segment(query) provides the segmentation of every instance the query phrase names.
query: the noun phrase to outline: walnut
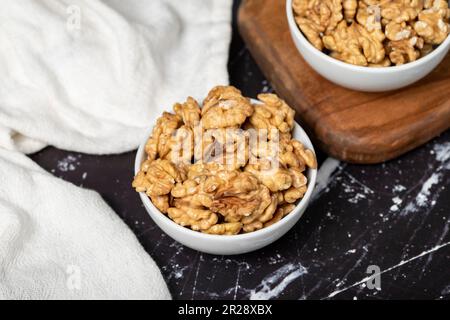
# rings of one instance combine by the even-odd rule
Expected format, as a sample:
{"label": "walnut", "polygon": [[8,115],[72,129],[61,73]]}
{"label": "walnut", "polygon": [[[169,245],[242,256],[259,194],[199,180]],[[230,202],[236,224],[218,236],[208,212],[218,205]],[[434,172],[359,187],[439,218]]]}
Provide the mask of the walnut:
{"label": "walnut", "polygon": [[214,162],[225,165],[230,169],[237,169],[243,166],[247,163],[249,156],[249,136],[247,132],[241,129],[229,128],[222,128],[220,129],[212,129],[206,130],[203,134],[203,141],[201,145],[203,148],[201,157],[202,161],[209,162]]}
{"label": "walnut", "polygon": [[146,155],[149,160],[153,160],[157,158],[166,159],[171,161],[177,164],[182,163],[187,164],[191,162],[194,150],[194,139],[193,126],[199,122],[196,119],[196,113],[198,116],[196,101],[189,97],[184,104],[175,104],[174,109],[177,114],[173,114],[166,112],[158,119],[151,136],[148,140],[145,146]]}
{"label": "walnut", "polygon": [[244,169],[247,172],[251,173],[272,192],[277,192],[289,189],[293,185],[297,188],[303,186],[306,178],[301,174],[305,169],[306,166],[314,169],[317,168],[317,163],[315,155],[313,154],[311,150],[305,148],[303,144],[294,139],[291,139],[280,143],[278,153],[278,161],[269,160],[267,157],[263,158],[251,159]]}
{"label": "walnut", "polygon": [[381,8],[381,15],[384,19],[388,21],[392,21],[396,23],[400,23],[416,19],[419,13],[423,8],[423,0],[381,0],[379,5]]}
{"label": "walnut", "polygon": [[195,206],[200,206],[211,207],[215,192],[219,187],[225,184],[227,180],[231,179],[237,175],[238,171],[229,171],[224,167],[215,163],[210,163],[206,164],[198,163],[197,164],[191,165],[188,171],[186,180],[181,183],[177,183],[173,188],[171,192],[172,196],[177,199],[174,200],[179,203],[188,202]]}
{"label": "walnut", "polygon": [[[423,9],[423,0],[360,0],[359,5],[358,14],[361,14],[361,16],[367,15],[367,11],[369,11],[376,14],[378,22],[380,22],[384,25],[392,21],[399,23],[407,21],[414,20],[417,16],[419,12]],[[361,21],[357,21],[364,25]]]}
{"label": "walnut", "polygon": [[195,194],[200,190],[200,183],[192,179],[188,179],[180,183],[178,183],[172,188],[171,193],[173,197],[180,198],[188,196]]}
{"label": "walnut", "polygon": [[285,202],[290,203],[290,204],[295,203],[295,202],[303,197],[307,190],[307,187],[305,186],[301,186],[303,187],[296,188],[292,187],[284,192],[284,198]]}
{"label": "walnut", "polygon": [[248,99],[242,96],[240,91],[233,87],[229,86],[217,86],[210,91],[207,97],[203,102],[202,115],[201,121],[204,129],[213,129],[233,127],[240,127],[253,112],[253,107]]}
{"label": "walnut", "polygon": [[187,165],[191,164],[194,153],[194,137],[193,130],[189,127],[184,125],[175,131],[169,140],[166,145],[168,152],[165,156],[160,158],[169,160],[178,166],[181,165]]}
{"label": "walnut", "polygon": [[292,184],[292,178],[288,170],[283,168],[276,168],[272,169],[266,162],[260,161],[259,163],[253,164],[248,164],[244,169],[245,171],[250,173],[257,177],[260,182],[268,188],[272,192],[276,192],[289,189]]}
{"label": "walnut", "polygon": [[321,39],[321,34],[328,33],[334,30],[338,23],[343,19],[342,10],[342,0],[293,0],[293,8],[296,20],[301,30],[313,45],[321,51],[323,47]]}
{"label": "walnut", "polygon": [[[262,159],[257,160],[256,163],[250,163],[245,167],[245,171],[252,173],[263,184],[273,193],[285,191],[291,189],[288,193],[288,197],[293,203],[304,195],[303,187],[307,184],[307,180],[303,173],[306,166],[313,168],[317,168],[317,162],[315,157],[311,150],[306,149],[299,141],[293,139],[285,143],[281,144],[279,155],[279,163],[274,167],[272,162]],[[294,193],[299,195],[293,202]],[[300,187],[302,191],[299,191]]]}
{"label": "walnut", "polygon": [[243,225],[243,232],[252,232],[259,229],[263,228],[265,223],[271,220],[277,208],[278,202],[278,197],[276,194],[272,194],[270,197],[265,199],[269,204],[265,209],[256,211],[251,214],[251,215],[243,217],[241,221],[242,221]]}
{"label": "walnut", "polygon": [[157,209],[166,214],[170,206],[169,201],[170,201],[169,196],[170,195],[155,196],[157,195],[149,195],[150,199]]}
{"label": "walnut", "polygon": [[[288,167],[300,167],[305,168],[305,163],[303,159],[296,154],[294,150],[288,150],[291,148],[279,148],[283,151],[280,152],[279,157],[279,161],[282,166],[287,168]],[[289,149],[287,150],[283,150],[284,149]]]}
{"label": "walnut", "polygon": [[242,223],[240,222],[233,222],[229,223],[223,223],[214,225],[210,228],[202,232],[209,234],[222,235],[233,235],[237,234],[241,231],[242,227]]}
{"label": "walnut", "polygon": [[323,41],[326,48],[332,51],[332,56],[338,59],[355,65],[366,66],[370,63],[379,63],[384,59],[385,55],[384,47],[382,43],[385,37],[381,30],[374,30],[370,33],[367,29],[356,23],[348,26],[344,20],[338,26],[335,31],[328,35],[323,37]]}
{"label": "walnut", "polygon": [[391,61],[388,56],[384,60],[379,63],[375,64],[369,64],[369,67],[378,68],[384,67],[388,67],[391,66]]}
{"label": "walnut", "polygon": [[264,185],[260,184],[257,178],[246,172],[240,172],[219,188],[216,193],[211,208],[212,211],[219,213],[225,217],[225,221],[230,222],[234,222],[241,221],[242,218],[254,215],[259,216],[270,205],[271,201],[270,192]]}
{"label": "walnut", "polygon": [[307,179],[305,175],[303,173],[304,171],[298,168],[288,168],[289,172],[292,178],[292,186],[295,188],[299,188],[303,187],[307,185]]}
{"label": "walnut", "polygon": [[198,125],[200,121],[201,111],[197,101],[191,97],[188,97],[185,103],[181,104],[177,103],[173,106],[174,111],[187,127],[193,128]]}
{"label": "walnut", "polygon": [[174,186],[176,182],[182,182],[182,177],[176,166],[168,160],[157,159],[153,161],[148,160],[143,163],[139,172],[134,179],[132,185],[136,190],[138,192],[146,192],[150,196],[160,196],[169,194]]}
{"label": "walnut", "polygon": [[208,229],[218,222],[218,216],[209,209],[212,203],[213,195],[209,193],[205,192],[202,185],[192,180],[187,180],[182,183],[179,183],[173,187],[171,194],[173,198],[173,207],[167,209],[169,217],[177,223],[181,225],[197,231],[199,230],[203,231]]}
{"label": "walnut", "polygon": [[296,172],[294,168],[289,169],[292,177],[293,175],[293,183],[292,187],[283,193],[284,202],[290,203],[292,204],[303,197],[307,191],[307,183],[308,181],[306,177],[303,173],[298,170]]}
{"label": "walnut", "polygon": [[396,65],[400,65],[417,60],[420,56],[420,49],[423,48],[423,39],[415,36],[413,38],[397,41],[390,41],[387,45],[387,52],[391,61]]}
{"label": "walnut", "polygon": [[202,190],[202,186],[200,186],[198,193],[186,196],[181,198],[177,198],[173,200],[173,203],[176,207],[181,206],[187,206],[195,208],[203,208],[201,207],[209,208],[211,207],[213,200],[213,195],[205,192]]}
{"label": "walnut", "polygon": [[303,33],[312,45],[318,49],[321,50],[323,49],[323,44],[321,36],[323,33],[323,28],[319,25],[304,17],[296,17],[296,21],[299,27]]}
{"label": "walnut", "polygon": [[404,22],[401,23],[391,22],[386,25],[385,30],[385,34],[388,40],[397,41],[408,39],[410,39],[415,33],[412,27]]}
{"label": "walnut", "polygon": [[295,206],[294,204],[285,204],[283,205],[278,207],[272,219],[268,221],[264,224],[264,227],[267,227],[279,221],[284,217],[294,210]]}
{"label": "walnut", "polygon": [[297,157],[302,159],[307,166],[313,169],[317,169],[317,161],[315,156],[311,150],[305,148],[303,144],[300,142],[296,140],[292,139],[290,143],[292,145],[294,152],[297,156]]}
{"label": "walnut", "polygon": [[359,43],[368,62],[369,63],[379,63],[383,60],[385,56],[385,52],[383,42],[385,38],[384,33],[380,30],[374,30],[370,31],[358,24],[356,24],[356,28],[358,32],[359,37],[358,38]]}
{"label": "walnut", "polygon": [[427,43],[435,45],[441,44],[447,37],[449,33],[449,24],[448,26],[449,13],[448,2],[441,0],[435,0],[433,1],[427,1],[425,5],[427,9],[421,12],[418,16],[418,21],[414,23],[414,28],[418,35],[422,37]]}
{"label": "walnut", "polygon": [[429,9],[431,9],[438,12],[441,17],[448,20],[450,17],[450,12],[449,5],[447,0],[424,0],[424,8],[428,10]]}
{"label": "walnut", "polygon": [[250,135],[249,133],[248,152],[248,162],[254,164],[264,162],[265,168],[277,167],[280,160],[280,151],[284,148],[280,147],[288,144],[291,139],[291,132],[281,133],[278,130],[273,128],[268,132],[263,129],[254,130],[254,127],[250,124],[248,124]]}
{"label": "walnut", "polygon": [[249,120],[252,126],[257,129],[264,129],[268,130],[268,134],[270,134],[270,130],[275,129],[279,130],[282,133],[287,133],[291,132],[294,126],[294,119],[295,111],[287,105],[284,101],[273,94],[259,94],[258,99],[264,103],[256,105],[254,111]]}
{"label": "walnut", "polygon": [[347,22],[352,22],[356,14],[357,9],[358,5],[357,0],[343,0],[342,3],[344,11],[344,17]]}
{"label": "walnut", "polygon": [[180,118],[176,115],[166,112],[164,112],[162,116],[158,119],[156,124],[152,132],[152,135],[147,142],[145,146],[145,150],[148,156],[148,159],[153,160],[157,158],[158,156],[162,158],[166,157],[169,153],[171,149],[171,140],[172,136],[181,125]]}
{"label": "walnut", "polygon": [[193,230],[198,231],[203,231],[209,229],[216,224],[218,220],[218,216],[214,213],[209,210],[205,209],[194,208],[187,206],[183,206],[179,207],[173,207],[168,209],[168,216],[175,222],[180,225],[185,227],[189,227]]}
{"label": "walnut", "polygon": [[382,30],[382,23],[381,10],[379,6],[375,5],[370,5],[364,2],[361,2],[356,16],[358,23],[367,29],[367,31],[371,32],[375,30]]}
{"label": "walnut", "polygon": [[[219,214],[224,217],[225,223],[239,223],[243,225],[243,229],[246,233],[250,229],[255,230],[262,227],[263,223],[271,218],[276,209],[277,205],[276,199],[271,196],[269,191],[264,185],[260,184],[256,177],[246,172],[234,171],[227,170],[223,167],[216,164],[195,164],[188,174],[191,179],[182,183],[178,183],[172,190],[175,207],[185,211],[191,208],[206,210]],[[192,214],[183,215],[178,211],[169,210],[169,216],[176,214],[176,222],[185,225],[193,226]],[[204,232],[211,233],[233,232],[226,228],[233,226],[225,224],[223,227],[216,227],[210,230]]]}
{"label": "walnut", "polygon": [[205,163],[201,162],[197,162],[196,164],[191,165],[187,174],[187,179],[192,180],[201,185],[203,191],[208,193],[216,191],[219,187],[227,181],[233,178],[237,175],[239,171],[235,170],[228,170],[222,165],[215,162],[211,162]]}
{"label": "walnut", "polygon": [[[287,171],[291,177],[292,183],[289,189],[282,191],[283,198],[283,202],[293,203],[302,198],[306,192],[307,188],[307,178],[303,173],[305,169],[305,164],[309,166],[315,167],[317,166],[315,158],[311,151],[304,149],[304,146],[299,142],[295,140],[292,140],[290,145],[292,146],[294,158],[296,158],[296,162],[290,162],[289,164],[285,164],[285,167],[288,167]],[[310,152],[312,157],[310,159]],[[287,149],[290,150],[289,146]]]}

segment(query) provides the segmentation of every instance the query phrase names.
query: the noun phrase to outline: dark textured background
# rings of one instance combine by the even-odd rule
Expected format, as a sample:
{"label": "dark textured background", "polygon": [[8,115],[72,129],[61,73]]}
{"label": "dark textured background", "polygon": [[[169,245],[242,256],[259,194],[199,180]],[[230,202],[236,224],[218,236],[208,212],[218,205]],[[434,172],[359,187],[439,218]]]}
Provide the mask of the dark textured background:
{"label": "dark textured background", "polygon": [[[48,148],[32,156],[37,163],[57,176],[80,186],[98,191],[134,232],[144,247],[160,267],[174,298],[197,299],[233,299],[264,298],[299,299],[312,298],[365,299],[409,298],[450,299],[450,195],[448,187],[450,180],[450,133],[446,132],[426,145],[396,160],[384,164],[369,166],[341,164],[321,196],[309,208],[298,224],[282,239],[264,249],[246,255],[227,257],[202,254],[182,246],[164,234],[148,216],[137,194],[132,189],[134,152],[120,155],[106,156],[93,156]],[[238,34],[234,23],[229,66],[231,83],[241,89],[246,96],[255,97],[257,93],[273,91],[264,78]],[[364,279],[368,265],[378,265],[381,270],[381,290],[367,289]],[[319,153],[319,157],[322,162],[327,156]],[[239,1],[235,1],[235,13]],[[343,291],[333,295],[338,289]]]}

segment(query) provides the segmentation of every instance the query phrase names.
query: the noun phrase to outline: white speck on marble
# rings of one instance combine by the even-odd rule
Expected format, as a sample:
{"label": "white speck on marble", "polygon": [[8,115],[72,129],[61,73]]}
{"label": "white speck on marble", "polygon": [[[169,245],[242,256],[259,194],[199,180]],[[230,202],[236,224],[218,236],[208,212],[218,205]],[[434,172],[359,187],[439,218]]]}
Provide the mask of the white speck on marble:
{"label": "white speck on marble", "polygon": [[436,160],[440,162],[445,162],[449,160],[450,160],[450,142],[448,142],[441,144],[437,144],[434,148]]}
{"label": "white speck on marble", "polygon": [[[422,182],[422,186],[420,190],[416,196],[412,201],[408,203],[400,213],[402,216],[417,212],[421,209],[428,208],[428,211],[432,209],[436,203],[436,199],[440,193],[439,191],[433,192],[433,188],[441,183],[444,176],[443,171],[450,170],[450,141],[442,144],[436,144],[433,148],[435,159],[438,164],[434,171],[426,180]],[[443,190],[442,188],[439,190]]]}
{"label": "white speck on marble", "polygon": [[177,264],[173,266],[173,270],[171,274],[169,275],[175,279],[181,279],[183,277],[184,273],[184,271],[189,267],[187,266],[182,267],[178,264]]}
{"label": "white speck on marble", "polygon": [[395,185],[392,189],[392,190],[394,193],[398,193],[406,190],[407,188],[404,186],[400,184]]}
{"label": "white speck on marble", "polygon": [[420,208],[424,208],[433,202],[428,200],[431,193],[431,190],[434,185],[439,184],[442,176],[442,174],[438,172],[434,172],[423,184],[421,189],[413,201],[409,203],[401,213],[401,215],[405,215],[411,213],[418,212]]}
{"label": "white speck on marble", "polygon": [[58,161],[57,164],[57,169],[62,172],[75,171],[78,165],[80,165],[80,163],[78,160],[78,158],[73,155],[69,155],[64,158]]}
{"label": "white speck on marble", "polygon": [[399,206],[402,202],[402,198],[401,200],[397,195],[396,197],[392,198],[392,202],[395,203],[390,207],[390,211],[394,212],[399,210]]}
{"label": "white speck on marble", "polygon": [[283,262],[284,258],[283,260],[279,254],[274,255],[276,256],[270,256],[268,259],[268,263],[271,265],[278,264],[282,262]]}
{"label": "white speck on marble", "polygon": [[192,297],[191,299],[193,300],[195,295],[197,283],[201,263],[203,260],[203,255],[204,254],[200,253],[199,259],[197,263],[197,266],[194,281],[192,291]]}
{"label": "white speck on marble", "polygon": [[433,173],[424,183],[422,187],[421,191],[417,196],[417,204],[422,207],[425,206],[428,201],[428,196],[430,195],[430,191],[433,185],[438,184],[440,181],[441,174]]}
{"label": "white speck on marble", "polygon": [[393,198],[392,199],[393,203],[397,205],[401,204],[402,202],[402,198],[401,200],[398,196]]}
{"label": "white speck on marble", "polygon": [[[357,204],[360,200],[366,199],[366,196],[364,194],[360,193],[355,193],[354,196],[346,200],[349,202],[353,204]],[[349,193],[354,191],[355,190],[350,190]]]}
{"label": "white speck on marble", "polygon": [[350,179],[350,184],[343,182],[341,183],[342,189],[345,193],[347,196],[347,201],[353,204],[357,204],[358,203],[362,200],[367,199],[367,196],[375,193],[374,191],[363,183],[359,181],[351,175],[345,171],[345,175]]}
{"label": "white speck on marble", "polygon": [[267,276],[262,281],[259,286],[254,289],[250,291],[250,300],[267,300],[278,297],[289,284],[305,274],[307,274],[307,269],[300,264],[289,263],[280,268]]}
{"label": "white speck on marble", "polygon": [[399,209],[398,205],[393,205],[390,207],[390,211],[394,212],[399,210]]}

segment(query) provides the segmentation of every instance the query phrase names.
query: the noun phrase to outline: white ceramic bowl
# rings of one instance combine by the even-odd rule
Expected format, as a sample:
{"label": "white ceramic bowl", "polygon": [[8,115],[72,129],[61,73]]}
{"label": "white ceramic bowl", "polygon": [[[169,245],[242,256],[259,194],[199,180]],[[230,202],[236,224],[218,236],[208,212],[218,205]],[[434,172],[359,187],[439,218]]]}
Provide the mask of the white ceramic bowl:
{"label": "white ceramic bowl", "polygon": [[306,61],[314,70],[327,79],[337,84],[347,88],[360,91],[375,92],[387,91],[401,88],[409,85],[421,79],[430,73],[445,57],[450,47],[450,36],[433,51],[428,55],[413,62],[398,66],[375,68],[357,66],[342,62],[329,56],[315,48],[305,37],[296,24],[292,7],[292,0],[287,0],[286,4],[287,18],[292,38],[298,50]]}
{"label": "white ceramic bowl", "polygon": [[[227,255],[240,254],[256,250],[268,245],[278,239],[291,229],[303,214],[309,203],[316,181],[317,173],[317,169],[307,169],[306,175],[308,179],[308,189],[305,195],[292,212],[278,222],[266,228],[251,233],[235,235],[213,235],[205,234],[180,226],[158,210],[153,204],[145,193],[140,192],[140,197],[148,213],[155,223],[167,234],[172,238],[184,245],[193,249],[210,254],[223,255]],[[293,133],[293,137],[303,143],[306,147],[314,152],[313,146],[309,138],[303,129],[296,122]],[[146,139],[140,146],[137,152],[135,163],[135,175],[140,169],[141,164],[145,159],[145,147]]]}

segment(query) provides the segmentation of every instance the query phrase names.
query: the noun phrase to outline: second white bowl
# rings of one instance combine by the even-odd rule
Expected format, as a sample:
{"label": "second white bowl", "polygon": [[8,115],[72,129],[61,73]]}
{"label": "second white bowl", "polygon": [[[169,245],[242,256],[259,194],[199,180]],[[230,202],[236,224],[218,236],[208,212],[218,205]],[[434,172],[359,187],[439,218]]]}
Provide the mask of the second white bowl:
{"label": "second white bowl", "polygon": [[325,78],[337,84],[347,88],[360,91],[375,92],[380,92],[398,89],[409,85],[421,79],[430,73],[444,58],[448,52],[450,47],[450,36],[433,51],[428,55],[413,62],[398,66],[375,68],[357,66],[340,61],[331,57],[315,48],[305,37],[296,24],[292,7],[292,0],[286,0],[286,6],[287,18],[292,38],[298,50],[308,64],[317,72]]}

